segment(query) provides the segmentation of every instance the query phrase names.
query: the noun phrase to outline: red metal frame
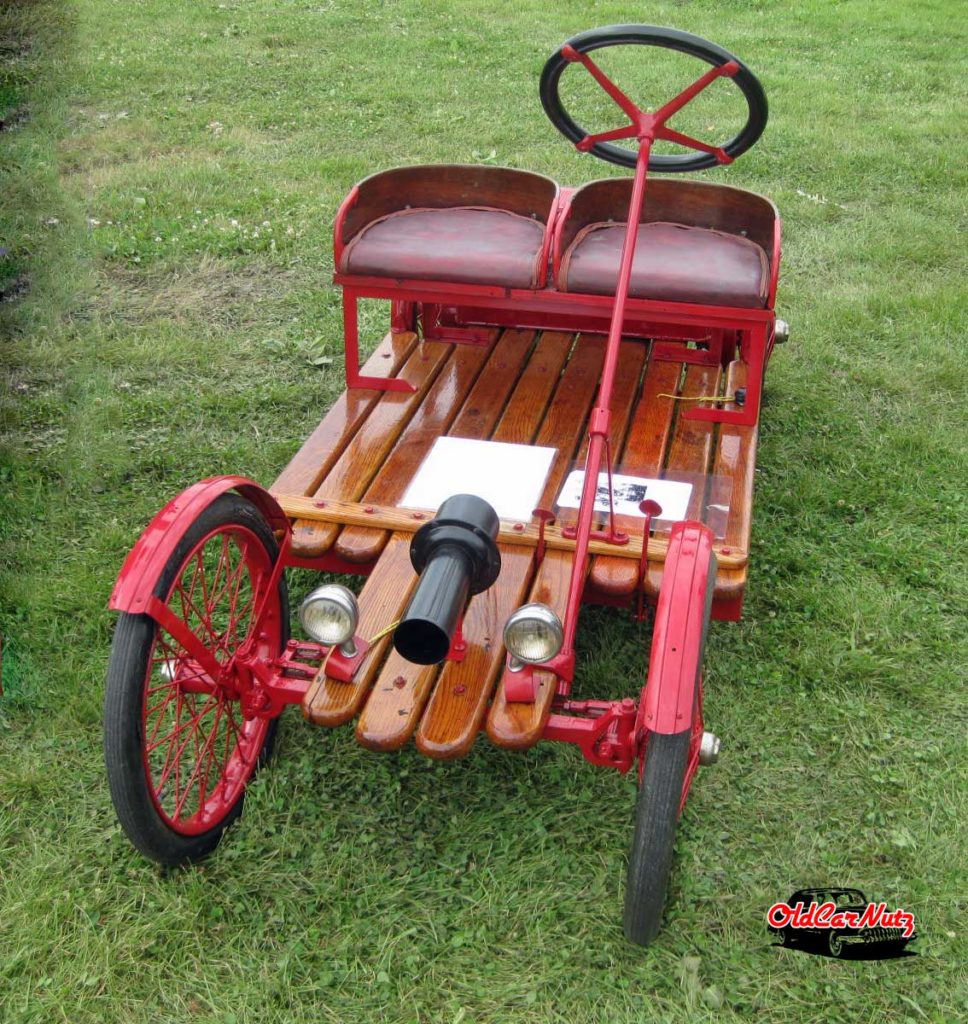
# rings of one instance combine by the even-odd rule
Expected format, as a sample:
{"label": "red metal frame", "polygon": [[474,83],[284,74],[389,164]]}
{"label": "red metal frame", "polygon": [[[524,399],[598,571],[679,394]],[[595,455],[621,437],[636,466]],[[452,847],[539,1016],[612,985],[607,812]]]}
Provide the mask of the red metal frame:
{"label": "red metal frame", "polygon": [[[563,292],[550,287],[535,291],[412,279],[391,279],[335,274],[334,283],[342,287],[348,320],[343,323],[348,387],[411,391],[413,386],[399,378],[360,378],[356,303],[363,298],[408,301],[454,307],[465,322],[550,329],[562,328],[597,333],[606,333],[615,307],[614,297]],[[683,413],[687,418],[749,426],[757,423],[762,379],[766,364],[768,341],[772,337],[775,315],[772,309],[718,306],[629,298],[626,307],[637,336],[708,341],[712,330],[719,328],[737,333],[739,355],[748,365],[747,402],[742,409],[693,408]],[[682,362],[681,351],[673,357]]]}

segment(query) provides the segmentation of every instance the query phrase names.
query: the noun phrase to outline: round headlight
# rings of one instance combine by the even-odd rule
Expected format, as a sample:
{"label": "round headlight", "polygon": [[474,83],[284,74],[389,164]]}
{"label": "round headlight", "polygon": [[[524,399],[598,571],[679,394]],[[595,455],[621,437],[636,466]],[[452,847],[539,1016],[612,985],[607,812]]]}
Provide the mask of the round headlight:
{"label": "round headlight", "polygon": [[560,620],[552,609],[540,603],[532,603],[521,607],[512,614],[507,621],[504,632],[504,644],[514,660],[529,664],[545,662],[557,655],[563,643],[563,628]]}
{"label": "round headlight", "polygon": [[355,633],[358,619],[358,607],[355,595],[345,587],[337,584],[328,584],[316,588],[304,599],[299,612],[300,623],[307,634],[319,643],[328,646],[342,646],[351,641]]}

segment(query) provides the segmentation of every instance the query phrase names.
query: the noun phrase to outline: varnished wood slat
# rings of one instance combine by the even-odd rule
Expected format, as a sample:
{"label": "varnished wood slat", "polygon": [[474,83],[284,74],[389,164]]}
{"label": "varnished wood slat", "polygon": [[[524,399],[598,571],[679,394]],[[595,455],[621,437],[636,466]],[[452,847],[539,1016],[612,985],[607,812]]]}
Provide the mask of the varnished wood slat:
{"label": "varnished wood slat", "polygon": [[[385,392],[380,398],[334,464],[315,493],[316,497],[324,496],[354,501],[360,497],[385,458],[387,453],[420,405],[437,374],[454,348],[446,343],[422,341],[410,355],[399,375],[417,389],[413,392]],[[296,523],[293,530],[292,552],[301,557],[316,557],[328,551],[340,530],[332,525],[321,525],[314,520],[306,523]]]}
{"label": "varnished wood slat", "polygon": [[[275,493],[274,497],[290,518],[311,520],[323,523],[370,525],[395,532],[414,533],[426,520],[425,514],[416,520],[413,513],[404,509],[389,509],[355,502],[327,501],[322,509],[315,498]],[[502,522],[497,541],[532,548],[537,547],[539,532],[536,523],[513,523]],[[589,542],[589,552],[594,555],[614,555],[624,559],[637,559],[641,553],[641,536],[631,536],[627,544],[618,546],[594,539]],[[550,550],[574,551],[575,540],[562,536],[560,527],[556,524],[545,529],[545,544]],[[739,549],[723,550],[723,545],[717,544],[713,546],[720,564],[738,567],[746,564],[746,552]],[[650,560],[663,561],[669,544],[665,537],[653,537],[649,544]]]}
{"label": "varnished wood slat", "polygon": [[[639,389],[643,363],[648,349],[641,342],[627,341],[621,343],[619,351],[619,371],[613,392],[608,438],[613,467],[617,466],[630,423],[631,414]],[[567,470],[556,487],[546,486],[539,505],[549,508],[555,503]],[[581,443],[574,461],[577,466],[584,467],[590,438],[587,431],[583,431]],[[560,525],[572,524],[577,521],[578,509],[562,508],[557,516]]]}
{"label": "varnished wood slat", "polygon": [[[723,543],[749,551],[751,529],[756,450],[758,439],[758,427],[723,424],[720,428],[713,468],[714,477],[722,477],[729,481],[730,506]],[[729,598],[741,596],[745,587],[748,568],[733,569],[721,566],[716,579],[716,596]],[[746,384],[747,368],[744,362],[737,360],[729,364],[725,393],[731,395]]]}
{"label": "varnished wood slat", "polygon": [[507,443],[532,444],[549,398],[558,384],[562,370],[573,344],[573,335],[559,332],[543,332],[503,412],[491,440]]}
{"label": "varnished wood slat", "polygon": [[[667,475],[672,479],[676,479],[676,474],[704,477],[709,471],[713,445],[715,424],[708,421],[689,419],[682,414],[695,403],[682,402],[667,459]],[[682,390],[682,397],[714,396],[718,394],[721,375],[721,367],[688,364]],[[693,485],[685,517],[690,520],[702,520],[705,500],[704,482],[696,481]]]}
{"label": "varnished wood slat", "polygon": [[[508,330],[503,332],[469,393],[458,410],[448,432],[452,436],[481,440],[489,438],[513,388],[534,342],[534,332],[528,331]],[[337,542],[337,552],[349,560],[357,563],[368,562],[378,557],[389,536],[388,531],[353,525],[343,530]],[[399,496],[402,496],[411,477],[407,475],[407,481],[399,481]],[[394,498],[391,503],[396,505],[398,498]]]}
{"label": "varnished wood slat", "polygon": [[[377,389],[350,389],[342,393],[320,423],[279,475],[272,488],[285,493],[310,495],[315,491],[360,424],[382,394]],[[365,363],[360,373],[370,377],[387,378],[395,376],[415,345],[418,337],[412,332],[389,333]]]}
{"label": "varnished wood slat", "polygon": [[[543,421],[561,422],[560,406],[578,401],[588,386],[585,382],[588,372],[595,369],[594,346],[590,362],[585,348],[577,349],[563,376],[560,371],[572,347],[573,336],[549,331],[540,338],[492,435],[493,440],[514,443],[527,443],[544,430]],[[369,697],[357,727],[357,738],[361,744],[377,750],[397,749],[405,743],[417,727],[439,670],[435,665],[424,668],[412,666],[392,651]],[[507,584],[503,571],[491,590],[502,595]],[[482,689],[477,680],[479,701],[486,702],[491,689]],[[498,660],[500,650],[491,650],[485,660]],[[449,673],[466,685],[459,668]],[[553,442],[557,435],[553,427],[545,436]],[[534,552],[529,550],[525,556],[529,564]],[[555,395],[548,406],[548,395]],[[476,710],[465,704],[465,710]]]}
{"label": "varnished wood slat", "polygon": [[[657,477],[662,469],[671,433],[675,402],[671,399],[658,397],[663,394],[678,394],[682,364],[650,359],[640,396],[619,464],[623,473],[651,478]],[[606,555],[593,558],[590,579],[594,587],[609,595],[629,595],[634,590],[639,569],[626,557]],[[617,519],[617,527],[630,533],[641,555],[641,533],[643,520],[620,515]]]}
{"label": "varnished wood slat", "polygon": [[[392,450],[365,491],[364,501],[395,505],[401,499],[415,472],[438,437],[445,432],[456,414],[487,358],[489,349],[477,346],[458,345],[395,443]],[[350,561],[369,562],[378,555],[388,537],[384,531],[372,531],[358,527],[347,527],[338,537],[335,548],[338,555]]]}
{"label": "varnished wood slat", "polygon": [[[542,502],[553,501],[583,442],[585,422],[597,393],[604,352],[604,339],[582,337],[579,341],[538,437],[537,444],[548,444],[558,449],[546,486]],[[535,671],[536,698],[533,703],[510,703],[505,700],[503,679],[499,684],[488,718],[487,731],[492,741],[501,746],[519,748],[531,746],[540,738],[549,714],[558,679],[552,673]],[[570,553],[548,548],[539,568],[528,599],[550,605],[560,617],[564,616],[573,558]]]}
{"label": "varnished wood slat", "polygon": [[[409,535],[397,535],[389,542],[371,576],[367,579],[360,596],[360,619],[357,632],[365,639],[373,637],[396,620],[409,598],[417,579],[410,564],[409,551]],[[318,674],[303,700],[304,714],[317,725],[337,726],[355,717],[367,696],[370,684],[382,662],[391,637],[385,636],[375,644],[356,673],[353,681],[347,683]]]}
{"label": "varnished wood slat", "polygon": [[[433,757],[456,757],[470,749],[485,713],[486,705],[506,657],[499,637],[509,613],[525,602],[533,551],[525,556],[522,548],[505,545],[501,577],[490,591],[471,602],[463,635],[473,646],[463,662],[446,665],[418,734],[418,745]],[[583,427],[596,393],[605,349],[601,338],[579,338],[543,417],[543,403],[533,400],[522,402],[520,412],[504,417],[495,437],[504,440],[507,436],[526,438],[534,434],[534,444],[556,448],[545,486],[546,494],[556,494],[583,434]],[[531,724],[522,721],[521,727],[528,735]],[[570,339],[561,339],[570,348]],[[529,433],[527,416],[532,419]],[[533,434],[538,421],[541,427]],[[509,432],[501,437],[502,428]]]}
{"label": "varnished wood slat", "polygon": [[[536,696],[534,703],[508,702],[505,697],[503,679],[498,685],[488,717],[486,728],[489,737],[496,745],[507,748],[520,749],[532,746],[540,739],[549,716],[557,687],[557,677],[552,673],[535,670]],[[560,618],[564,617],[572,560],[558,552],[548,552],[539,568],[531,589],[530,600],[546,604],[553,608]]]}
{"label": "varnished wood slat", "polygon": [[499,672],[505,663],[502,633],[508,616],[527,599],[534,550],[501,545],[502,569],[498,584],[471,600],[462,630],[467,652],[464,661],[446,663],[434,689],[416,735],[416,745],[425,755],[442,759],[457,758],[467,753],[475,741]]}
{"label": "varnished wood slat", "polygon": [[399,749],[408,741],[417,725],[431,689],[440,671],[440,665],[419,666],[407,661],[391,648],[377,680],[370,693],[356,727],[356,738],[361,745],[377,751],[389,751]]}
{"label": "varnished wood slat", "polygon": [[484,440],[490,437],[534,343],[534,331],[505,330],[502,334],[477,382],[460,410],[449,431],[451,436],[477,440]]}
{"label": "varnished wood slat", "polygon": [[[681,403],[667,457],[666,475],[673,479],[679,474],[698,477],[693,483],[686,514],[686,519],[703,521],[706,496],[706,475],[709,471],[712,458],[715,424],[686,418],[683,414],[692,403]],[[722,374],[720,368],[687,363],[681,392],[683,396],[713,396],[718,394]],[[644,589],[653,598],[657,597],[662,580],[662,566],[650,554],[648,570],[645,576]],[[650,541],[650,552],[657,539],[653,537]],[[728,549],[728,545],[720,544],[718,550]]]}

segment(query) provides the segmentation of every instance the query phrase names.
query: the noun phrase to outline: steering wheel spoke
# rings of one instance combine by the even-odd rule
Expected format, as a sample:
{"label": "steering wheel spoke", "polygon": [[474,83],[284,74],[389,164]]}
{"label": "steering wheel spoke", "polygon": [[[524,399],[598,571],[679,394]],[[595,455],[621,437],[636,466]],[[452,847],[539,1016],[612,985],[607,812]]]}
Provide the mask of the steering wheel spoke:
{"label": "steering wheel spoke", "polygon": [[[671,155],[649,152],[649,171],[673,172],[701,170],[730,162],[753,145],[764,131],[768,115],[766,99],[761,85],[749,68],[727,51],[697,36],[671,29],[642,25],[617,25],[584,32],[567,41],[547,62],[541,76],[540,93],[543,106],[552,122],[578,149],[613,163],[632,168],[636,166],[637,154],[634,149],[613,144],[617,141],[638,138],[670,141],[696,152]],[[670,49],[706,62],[710,69],[652,113],[637,105],[596,63],[589,54],[598,48],[633,45]],[[730,78],[746,99],[748,114],[747,121],[734,137],[721,146],[714,146],[667,127],[666,122],[721,76]],[[581,63],[609,96],[629,118],[630,125],[602,132],[591,132],[576,122],[562,105],[559,88],[561,77],[567,67],[574,63]]]}
{"label": "steering wheel spoke", "polygon": [[640,112],[639,108],[604,72],[587,54],[578,51],[572,46],[566,44],[561,48],[561,53],[565,60],[582,64],[610,97],[627,115],[634,122],[638,117]]}
{"label": "steering wheel spoke", "polygon": [[725,64],[712,68],[658,110],[655,114],[655,119],[659,124],[663,124],[717,79],[724,76],[733,77],[739,72],[739,63],[735,60],[731,60]]}
{"label": "steering wheel spoke", "polygon": [[655,138],[672,142],[688,148],[713,155],[719,164],[730,164],[734,159],[723,148],[710,145],[663,125],[655,129]]}
{"label": "steering wheel spoke", "polygon": [[637,125],[632,124],[605,132],[588,135],[575,144],[579,151],[586,152],[591,150],[595,145],[605,142],[636,138],[638,133]]}

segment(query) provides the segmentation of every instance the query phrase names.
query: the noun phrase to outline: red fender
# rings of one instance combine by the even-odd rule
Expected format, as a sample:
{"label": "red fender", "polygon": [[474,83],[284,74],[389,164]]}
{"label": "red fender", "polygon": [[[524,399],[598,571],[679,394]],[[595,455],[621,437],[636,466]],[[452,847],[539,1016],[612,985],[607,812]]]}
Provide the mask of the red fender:
{"label": "red fender", "polygon": [[114,610],[138,614],[146,612],[153,589],[165,565],[187,531],[206,507],[226,491],[235,490],[258,507],[274,531],[291,529],[289,520],[273,496],[258,484],[242,476],[217,476],[198,482],[177,495],[155,516],[126,557],[107,606]]}
{"label": "red fender", "polygon": [[697,522],[678,522],[672,527],[656,612],[648,675],[640,703],[637,730],[669,734],[691,729],[698,682],[701,670],[706,628],[710,615],[717,565],[713,548],[713,534],[709,528]]}

